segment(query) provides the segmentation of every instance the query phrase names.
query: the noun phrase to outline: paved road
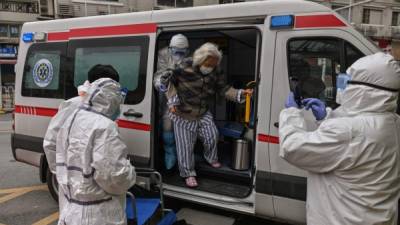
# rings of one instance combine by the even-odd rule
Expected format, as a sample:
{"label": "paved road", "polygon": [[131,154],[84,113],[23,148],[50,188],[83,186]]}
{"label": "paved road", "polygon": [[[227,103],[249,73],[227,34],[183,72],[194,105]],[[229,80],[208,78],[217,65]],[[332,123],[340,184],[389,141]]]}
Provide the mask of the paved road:
{"label": "paved road", "polygon": [[[1,131],[2,125],[0,128],[0,225],[56,225],[58,216],[58,207],[56,203],[51,197],[46,185],[40,183],[39,178],[38,169],[34,167],[15,161],[12,156],[10,146],[10,133]],[[200,220],[210,216],[210,220],[215,222],[219,219],[227,221],[226,217],[235,218],[230,221],[236,220],[235,225],[285,225],[262,220],[256,219],[226,212],[186,203],[177,202],[176,200],[170,201],[170,205],[167,200],[167,207],[178,209],[183,207],[187,210],[182,210],[186,216],[191,217],[200,216]],[[220,215],[226,218],[212,218],[212,215]],[[217,225],[224,225],[224,223],[220,223]],[[209,225],[215,223],[206,223]],[[194,209],[199,211],[192,211]]]}
{"label": "paved road", "polygon": [[0,121],[11,121],[12,117],[12,114],[10,113],[6,113],[4,114],[0,114]]}
{"label": "paved road", "polygon": [[51,197],[47,189],[47,186],[42,184],[39,180],[38,170],[34,167],[21,163],[15,161],[12,156],[10,146],[10,134],[4,133],[0,133],[0,216],[0,224],[9,225],[37,225],[56,224],[55,222],[51,223],[51,221],[56,221],[58,208],[57,204]]}

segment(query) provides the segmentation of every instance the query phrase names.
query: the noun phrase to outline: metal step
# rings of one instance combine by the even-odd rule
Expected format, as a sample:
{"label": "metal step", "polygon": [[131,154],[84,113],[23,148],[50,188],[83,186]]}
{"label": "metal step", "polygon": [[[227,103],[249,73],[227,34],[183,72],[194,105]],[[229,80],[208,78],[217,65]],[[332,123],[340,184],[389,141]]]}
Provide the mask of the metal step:
{"label": "metal step", "polygon": [[185,220],[187,224],[194,225],[232,225],[236,222],[234,218],[218,215],[207,212],[197,210],[188,208],[183,208],[178,211],[177,215],[178,221],[181,220]]}

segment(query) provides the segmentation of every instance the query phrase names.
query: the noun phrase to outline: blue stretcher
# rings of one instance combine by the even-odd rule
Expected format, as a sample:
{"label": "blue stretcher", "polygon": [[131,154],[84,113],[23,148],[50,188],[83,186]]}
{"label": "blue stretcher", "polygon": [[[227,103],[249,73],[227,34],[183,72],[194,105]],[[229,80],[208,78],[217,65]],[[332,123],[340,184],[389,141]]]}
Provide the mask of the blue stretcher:
{"label": "blue stretcher", "polygon": [[177,219],[175,214],[172,210],[166,209],[164,207],[163,189],[162,182],[162,178],[161,174],[156,171],[145,169],[136,169],[136,174],[139,176],[152,176],[156,178],[156,185],[159,191],[159,198],[136,198],[133,194],[129,192],[127,193],[126,212],[128,223],[128,225],[139,225],[148,224],[152,218],[156,216],[159,211],[161,214],[161,220],[157,221],[157,225],[171,225],[175,223]]}

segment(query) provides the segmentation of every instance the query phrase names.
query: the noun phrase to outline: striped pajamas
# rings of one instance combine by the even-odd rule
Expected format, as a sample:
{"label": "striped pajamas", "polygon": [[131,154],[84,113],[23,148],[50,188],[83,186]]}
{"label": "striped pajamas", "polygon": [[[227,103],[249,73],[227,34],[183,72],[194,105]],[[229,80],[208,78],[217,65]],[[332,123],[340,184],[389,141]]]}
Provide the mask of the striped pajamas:
{"label": "striped pajamas", "polygon": [[213,120],[212,114],[208,111],[200,119],[194,120],[187,120],[173,113],[168,113],[172,121],[173,121],[178,162],[180,172],[180,176],[185,178],[187,177],[196,176],[195,166],[195,162],[194,149],[196,143],[197,137],[199,137],[204,147],[204,157],[209,164],[213,163],[218,161],[217,149],[218,137],[218,130]]}

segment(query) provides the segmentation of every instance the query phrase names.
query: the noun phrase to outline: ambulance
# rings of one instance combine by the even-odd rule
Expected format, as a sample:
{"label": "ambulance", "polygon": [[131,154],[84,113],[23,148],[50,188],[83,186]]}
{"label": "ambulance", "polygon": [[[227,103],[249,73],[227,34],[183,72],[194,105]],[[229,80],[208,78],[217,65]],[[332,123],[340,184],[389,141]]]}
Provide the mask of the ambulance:
{"label": "ambulance", "polygon": [[[305,97],[319,97],[333,108],[337,107],[335,100],[335,86],[336,76],[361,57],[378,52],[378,48],[332,10],[322,5],[307,1],[295,0],[270,0],[264,1],[121,14],[25,23],[22,28],[16,72],[14,132],[12,136],[12,153],[16,160],[39,168],[40,180],[47,183],[52,194],[57,196],[57,183],[55,177],[49,172],[43,148],[43,139],[50,120],[56,113],[61,102],[77,95],[77,87],[86,81],[88,69],[97,64],[112,65],[119,73],[121,86],[129,90],[117,121],[123,141],[128,145],[130,158],[136,167],[150,168],[163,172],[164,195],[170,197],[231,211],[299,224],[305,223],[305,207],[307,184],[307,173],[289,164],[279,157],[279,115],[288,94],[294,88],[299,88]],[[169,44],[170,37],[179,33],[185,35],[189,41],[191,52],[207,41],[217,44],[223,53],[221,69],[228,83],[237,88],[245,88],[247,84],[252,83],[255,91],[251,101],[251,122],[243,121],[246,105],[230,103],[216,96],[209,109],[214,115],[216,122],[222,126],[218,149],[223,168],[215,169],[207,165],[201,157],[202,145],[196,145],[196,169],[198,173],[199,188],[193,189],[187,188],[178,173],[164,173],[164,152],[161,137],[161,117],[159,96],[152,83],[156,69],[158,52]],[[240,170],[233,169],[233,152],[237,149],[238,139],[247,141],[248,167]],[[222,129],[243,126],[231,133],[240,132],[239,136],[235,138],[225,134]]]}

